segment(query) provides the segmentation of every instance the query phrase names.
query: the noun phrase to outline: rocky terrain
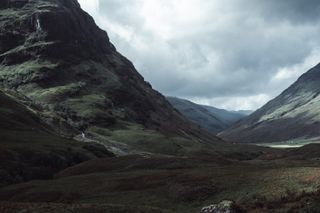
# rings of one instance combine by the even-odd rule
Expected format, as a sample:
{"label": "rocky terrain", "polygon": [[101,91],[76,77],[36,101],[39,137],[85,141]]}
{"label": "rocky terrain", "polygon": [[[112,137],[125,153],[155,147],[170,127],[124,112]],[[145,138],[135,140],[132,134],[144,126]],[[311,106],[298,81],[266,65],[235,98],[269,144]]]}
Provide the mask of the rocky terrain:
{"label": "rocky terrain", "polygon": [[247,116],[252,112],[248,111],[229,111],[209,106],[201,105],[193,103],[189,101],[173,97],[167,97],[167,100],[181,113],[188,119],[192,122],[196,124],[210,132],[216,134],[225,130],[233,124],[238,121]]}
{"label": "rocky terrain", "polygon": [[320,117],[319,113],[320,105],[320,89],[319,85],[320,75],[320,65],[317,65],[299,78],[297,81],[277,97],[245,119],[232,126],[232,127],[221,134],[221,137],[231,141],[249,143],[268,142],[292,141],[290,140],[317,138],[320,136]]}

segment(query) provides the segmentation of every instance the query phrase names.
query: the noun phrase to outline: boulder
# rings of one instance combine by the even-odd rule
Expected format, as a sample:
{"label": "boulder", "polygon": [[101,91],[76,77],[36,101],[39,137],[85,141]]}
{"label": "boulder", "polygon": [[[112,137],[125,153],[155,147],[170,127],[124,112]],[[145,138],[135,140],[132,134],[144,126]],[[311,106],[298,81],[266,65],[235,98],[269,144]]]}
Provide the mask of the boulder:
{"label": "boulder", "polygon": [[241,213],[241,212],[234,202],[226,200],[219,203],[220,204],[215,204],[202,208],[201,212],[199,213]]}

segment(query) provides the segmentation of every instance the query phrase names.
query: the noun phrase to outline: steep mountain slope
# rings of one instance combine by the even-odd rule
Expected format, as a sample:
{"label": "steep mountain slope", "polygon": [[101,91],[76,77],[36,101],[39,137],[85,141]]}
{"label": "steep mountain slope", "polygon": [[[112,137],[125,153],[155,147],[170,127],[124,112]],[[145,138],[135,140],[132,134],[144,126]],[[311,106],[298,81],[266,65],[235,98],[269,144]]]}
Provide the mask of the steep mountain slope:
{"label": "steep mountain slope", "polygon": [[201,105],[196,104],[187,100],[177,98],[173,97],[167,97],[167,99],[172,105],[175,108],[186,117],[186,118],[210,132],[214,133],[218,133],[226,129],[236,122],[245,117],[246,117],[245,113],[237,112],[232,112],[225,110],[209,106]]}
{"label": "steep mountain slope", "polygon": [[222,133],[221,136],[229,140],[239,142],[274,142],[298,139],[313,138],[320,136],[320,88],[319,84],[320,80],[320,65],[317,65],[299,78],[296,82],[287,89],[280,95],[247,118],[238,123],[228,130]]}
{"label": "steep mountain slope", "polygon": [[19,92],[29,98],[33,104],[38,106],[41,117],[57,129],[59,133],[72,136],[84,132],[88,135],[97,135],[97,129],[126,129],[133,124],[157,131],[165,135],[177,135],[202,141],[212,142],[221,140],[192,125],[173,109],[163,96],[154,90],[152,88],[135,69],[131,62],[118,53],[115,48],[110,42],[106,33],[97,27],[93,19],[81,9],[76,0],[30,0],[20,7],[14,7],[4,3],[0,12],[0,86]]}
{"label": "steep mountain slope", "polygon": [[91,159],[99,157],[109,157],[114,155],[107,151],[104,147],[94,144],[85,144],[64,139],[54,134],[52,129],[41,121],[33,111],[0,91],[0,177],[0,186],[15,183],[21,182],[33,179],[45,178],[51,178],[55,172],[78,163]]}

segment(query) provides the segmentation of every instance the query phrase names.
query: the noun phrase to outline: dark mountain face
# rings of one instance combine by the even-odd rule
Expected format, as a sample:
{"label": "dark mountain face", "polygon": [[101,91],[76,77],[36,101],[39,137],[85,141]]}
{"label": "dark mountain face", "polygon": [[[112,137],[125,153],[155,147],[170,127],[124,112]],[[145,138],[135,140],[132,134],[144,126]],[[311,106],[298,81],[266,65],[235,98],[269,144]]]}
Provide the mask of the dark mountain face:
{"label": "dark mountain face", "polygon": [[107,33],[98,28],[92,18],[82,10],[76,0],[29,0],[17,6],[7,2],[0,5],[0,86],[15,91],[27,97],[31,103],[38,106],[40,116],[60,132],[73,135],[89,129],[94,126],[109,128],[121,126],[125,122],[130,122],[140,124],[147,128],[156,130],[165,134],[180,135],[186,137],[209,141],[218,141],[219,139],[195,127],[187,121],[176,111],[170,105],[163,96],[154,90],[135,69],[131,62],[118,53],[115,48],[110,42]]}
{"label": "dark mountain face", "polygon": [[190,102],[190,101],[172,97],[167,97],[167,100],[181,113],[188,119],[192,122],[200,126],[210,132],[215,134],[220,132],[230,127],[234,123],[247,116],[243,113],[239,112],[232,112],[225,110],[209,106],[200,105]]}
{"label": "dark mountain face", "polygon": [[221,136],[229,140],[239,142],[274,142],[292,140],[294,139],[313,138],[320,136],[319,128],[320,130],[320,89],[319,85],[320,79],[320,65],[318,65],[303,75],[292,85],[279,96],[265,105],[246,119],[238,123],[231,128],[221,134]]}

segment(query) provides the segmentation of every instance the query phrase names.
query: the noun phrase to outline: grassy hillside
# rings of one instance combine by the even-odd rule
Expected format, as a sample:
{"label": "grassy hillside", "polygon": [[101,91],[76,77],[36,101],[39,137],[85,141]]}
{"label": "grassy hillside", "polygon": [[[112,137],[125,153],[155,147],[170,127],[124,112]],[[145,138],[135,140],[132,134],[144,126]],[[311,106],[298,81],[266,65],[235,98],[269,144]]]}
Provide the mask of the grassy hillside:
{"label": "grassy hillside", "polygon": [[53,133],[52,129],[41,121],[41,119],[30,109],[15,100],[14,97],[10,97],[0,91],[0,176],[0,186],[15,183],[21,182],[37,178],[51,178],[55,172],[72,165],[94,158],[99,157],[99,152],[103,157],[112,156],[112,154],[100,146],[92,144],[84,144],[62,138]]}

